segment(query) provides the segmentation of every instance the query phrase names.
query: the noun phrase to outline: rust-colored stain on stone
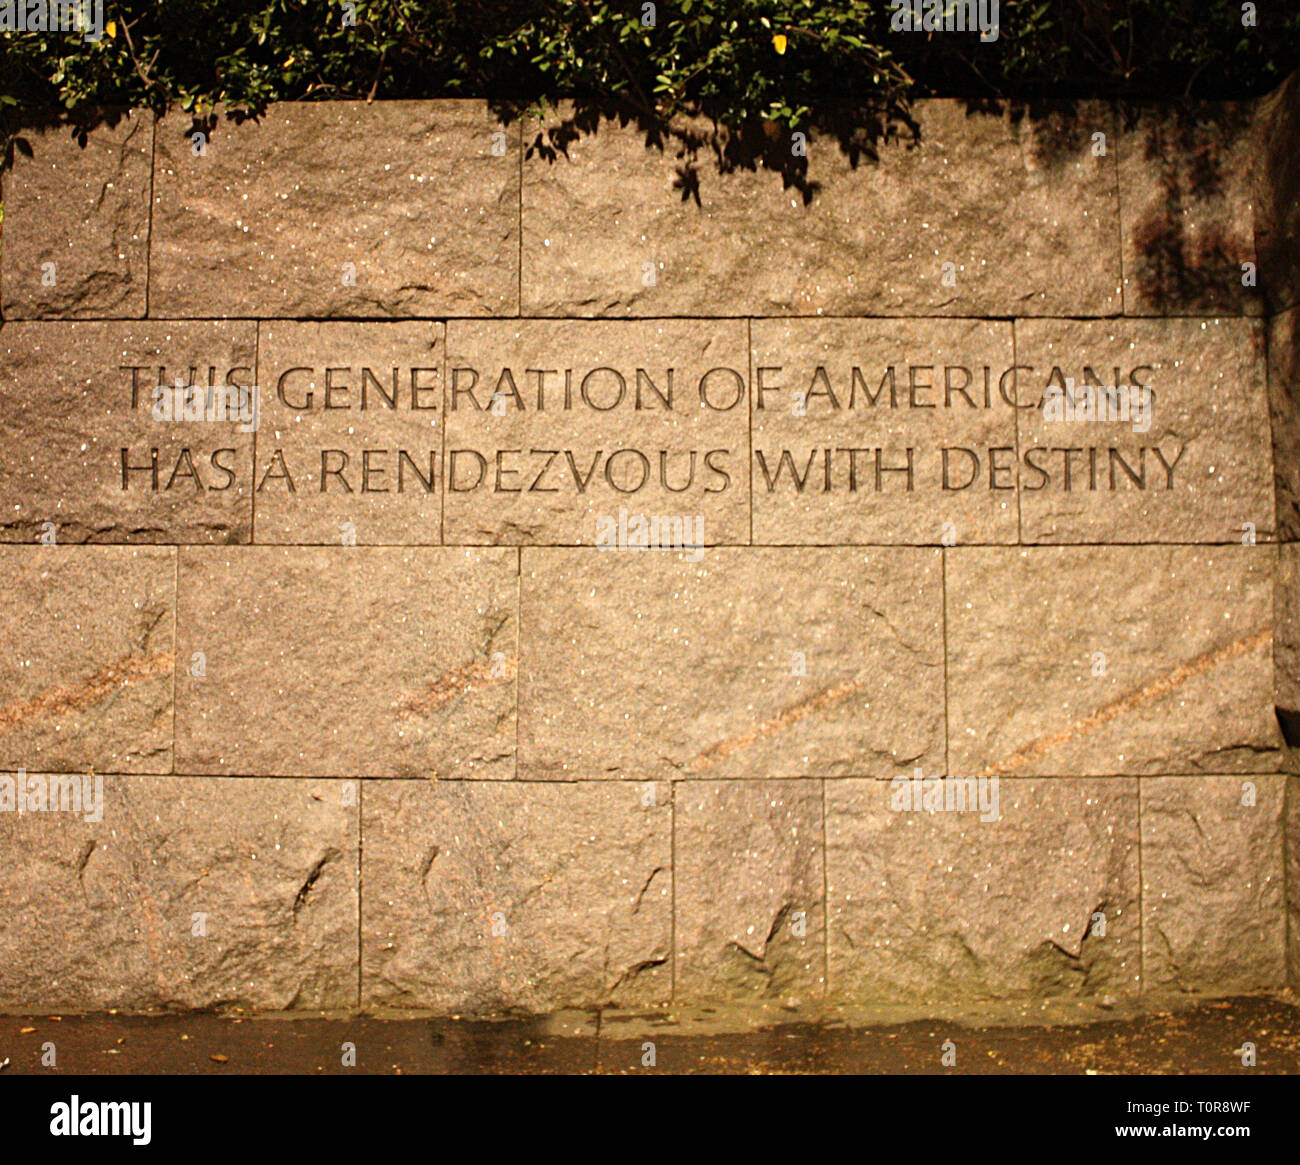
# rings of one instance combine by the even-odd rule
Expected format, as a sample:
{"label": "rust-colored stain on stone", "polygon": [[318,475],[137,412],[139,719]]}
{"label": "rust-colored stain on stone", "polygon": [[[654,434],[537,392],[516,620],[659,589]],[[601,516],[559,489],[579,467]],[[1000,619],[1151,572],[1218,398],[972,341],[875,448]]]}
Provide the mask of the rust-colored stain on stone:
{"label": "rust-colored stain on stone", "polygon": [[109,664],[76,684],[50,687],[30,699],[15,702],[0,708],[0,732],[6,732],[25,724],[46,720],[56,716],[83,711],[123,688],[171,672],[174,664],[174,653],[166,652],[149,656],[129,655]]}
{"label": "rust-colored stain on stone", "polygon": [[[517,673],[517,658],[507,656],[496,665],[489,661],[477,661],[464,665],[444,674],[421,691],[404,693],[395,705],[398,715],[407,718],[426,716],[456,699],[487,686],[495,681],[512,679]],[[492,672],[495,665],[500,667],[499,675]]]}
{"label": "rust-colored stain on stone", "polygon": [[734,736],[709,747],[686,764],[685,771],[690,774],[701,772],[743,748],[772,737],[811,715],[851,695],[865,685],[870,677],[869,672],[863,671],[788,706],[773,716],[761,722],[748,732]]}
{"label": "rust-colored stain on stone", "polygon": [[1178,665],[1157,679],[1118,698],[1056,732],[1040,738],[1021,751],[984,769],[981,776],[1006,775],[1034,760],[1040,759],[1053,749],[1094,731],[1120,716],[1144,706],[1177,689],[1198,676],[1271,642],[1273,633],[1270,628],[1265,628]]}

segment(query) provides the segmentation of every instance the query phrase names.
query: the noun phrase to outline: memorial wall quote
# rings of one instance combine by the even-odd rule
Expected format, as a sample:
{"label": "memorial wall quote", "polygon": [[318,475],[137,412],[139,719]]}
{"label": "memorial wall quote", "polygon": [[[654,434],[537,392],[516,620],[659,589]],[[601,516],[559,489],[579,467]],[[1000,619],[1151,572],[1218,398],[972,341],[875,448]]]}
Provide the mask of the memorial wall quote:
{"label": "memorial wall quote", "polygon": [[[234,506],[224,518],[199,518],[199,541],[593,544],[659,517],[689,520],[701,544],[882,542],[944,544],[1020,541],[1028,523],[1038,538],[1088,541],[1086,528],[1109,503],[1119,521],[1164,523],[1184,505],[1221,542],[1243,527],[1269,531],[1266,445],[1255,464],[1240,465],[1216,444],[1232,421],[1224,386],[1233,383],[1236,400],[1263,386],[1237,383],[1234,368],[1142,349],[1135,342],[1015,350],[1006,324],[961,320],[933,347],[872,334],[858,346],[841,321],[814,321],[812,336],[793,335],[806,321],[728,322],[709,336],[697,321],[486,321],[443,325],[265,322],[249,351],[170,350],[166,342],[114,348],[115,362],[64,378],[69,431],[50,471],[51,482],[76,476],[99,508],[143,515],[174,503],[193,514]],[[59,505],[71,540],[95,540],[97,528],[78,529],[78,506]],[[3,387],[21,397],[30,372],[20,367]],[[39,514],[28,490],[26,523],[60,520],[58,513]]]}

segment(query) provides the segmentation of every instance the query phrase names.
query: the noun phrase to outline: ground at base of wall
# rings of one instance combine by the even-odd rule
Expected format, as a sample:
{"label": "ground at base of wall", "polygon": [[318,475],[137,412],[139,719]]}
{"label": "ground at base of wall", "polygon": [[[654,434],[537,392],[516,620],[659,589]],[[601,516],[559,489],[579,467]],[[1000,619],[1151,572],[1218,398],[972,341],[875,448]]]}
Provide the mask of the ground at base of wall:
{"label": "ground at base of wall", "polygon": [[[762,1074],[796,1073],[873,1074],[1300,1074],[1300,1000],[1289,993],[1133,1007],[1026,1006],[1018,1018],[1008,1009],[976,1019],[911,1019],[905,1022],[810,1022],[802,1012],[742,1013],[704,1010],[652,1014],[572,1012],[526,1019],[251,1017],[197,1013],[152,1015],[0,1016],[0,1064],[5,1074],[292,1074],[643,1073]],[[355,1065],[344,1065],[348,1045],[354,1046]],[[53,1044],[55,1065],[42,1065]]]}

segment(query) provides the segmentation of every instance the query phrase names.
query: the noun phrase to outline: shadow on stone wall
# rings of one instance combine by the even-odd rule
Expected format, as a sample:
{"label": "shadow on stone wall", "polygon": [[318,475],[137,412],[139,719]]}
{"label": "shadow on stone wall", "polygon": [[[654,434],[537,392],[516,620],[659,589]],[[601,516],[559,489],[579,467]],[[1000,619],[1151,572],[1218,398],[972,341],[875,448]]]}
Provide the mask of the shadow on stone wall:
{"label": "shadow on stone wall", "polygon": [[101,126],[115,127],[126,114],[126,110],[105,110],[92,121],[77,123],[56,112],[40,114],[25,113],[18,115],[11,111],[0,116],[0,174],[10,170],[18,156],[34,157],[32,138],[62,127],[85,149],[89,133]]}
{"label": "shadow on stone wall", "polygon": [[1250,190],[1248,169],[1254,164],[1252,107],[1239,104],[1176,103],[1159,107],[1120,106],[1121,130],[1144,174],[1156,186],[1127,229],[1136,267],[1127,273],[1141,303],[1179,305],[1194,312],[1240,314],[1259,298],[1256,292],[1242,283],[1242,264],[1251,246],[1248,205],[1235,206],[1231,200],[1235,190]]}
{"label": "shadow on stone wall", "polygon": [[1277,715],[1288,745],[1286,768],[1289,773],[1285,832],[1288,902],[1288,965],[1291,989],[1300,991],[1300,775],[1300,674],[1300,440],[1300,307],[1296,296],[1300,281],[1300,76],[1298,72],[1259,102],[1257,116],[1258,152],[1256,247],[1268,320],[1268,373],[1280,561],[1276,575],[1274,610],[1274,662]]}
{"label": "shadow on stone wall", "polygon": [[[680,160],[674,187],[682,201],[700,202],[701,187],[710,170],[719,175],[760,169],[779,175],[784,188],[798,191],[806,206],[812,202],[821,188],[809,175],[808,155],[792,150],[791,133],[773,121],[755,121],[731,128],[699,118],[668,122],[608,103],[580,102],[570,106],[557,122],[541,129],[525,142],[526,155],[554,162],[583,136],[599,133],[603,123],[635,127],[643,135],[646,148],[672,154]],[[922,130],[906,104],[884,103],[822,116],[814,126],[804,127],[809,144],[823,137],[833,139],[854,168],[865,161],[878,162],[880,145],[886,141],[919,142]],[[494,111],[507,123],[525,114],[517,107],[493,104]]]}
{"label": "shadow on stone wall", "polygon": [[[604,122],[624,128],[632,124],[643,136],[646,148],[673,154],[680,159],[675,187],[682,201],[700,202],[701,189],[710,171],[720,176],[739,171],[766,171],[780,176],[784,188],[797,190],[807,206],[820,192],[820,184],[809,175],[808,155],[792,151],[792,132],[776,122],[757,120],[732,128],[699,118],[669,123],[633,110],[605,103],[581,102],[570,105],[554,125],[545,126],[525,142],[526,157],[539,157],[551,162],[566,154],[568,146],[587,135],[599,133]],[[830,140],[852,168],[879,163],[884,145],[922,146],[926,132],[911,103],[883,102],[821,111],[802,129],[809,148]],[[1014,128],[1032,122],[1031,155],[1040,168],[1050,169],[1070,164],[1087,144],[1090,130],[1078,119],[1078,101],[1025,102],[972,99],[965,102],[968,117],[1007,118]],[[505,103],[493,103],[494,112],[507,124],[525,115],[525,109]]]}
{"label": "shadow on stone wall", "polygon": [[[821,187],[809,174],[808,156],[791,150],[791,131],[776,122],[757,119],[739,126],[725,126],[702,117],[668,122],[610,102],[576,101],[565,107],[564,115],[525,141],[526,156],[554,161],[583,136],[599,133],[603,124],[634,125],[644,138],[646,148],[672,153],[681,160],[675,188],[682,201],[700,202],[700,192],[709,175],[763,170],[779,176],[784,188],[797,190],[807,206],[814,200]],[[820,111],[798,131],[806,134],[808,146],[831,141],[853,168],[878,162],[884,145],[921,146],[925,132],[909,102],[884,101]],[[1014,127],[1032,122],[1032,156],[1038,165],[1048,169],[1069,162],[1087,143],[1088,132],[1077,117],[1077,101],[1030,102],[971,99],[965,102],[968,117],[1008,118]],[[46,114],[10,113],[0,118],[0,171],[9,169],[18,155],[33,157],[33,143],[41,133],[63,128],[84,147],[88,133],[103,125],[116,126],[126,111],[108,110],[89,120],[74,122],[56,111]],[[179,137],[201,131],[210,137],[223,116],[236,125],[259,118],[237,109],[194,118]],[[528,107],[513,102],[489,101],[489,107],[505,127],[528,115]]]}
{"label": "shadow on stone wall", "polygon": [[1300,300],[1300,129],[1300,73],[1296,73],[1275,91],[1260,100],[1258,114],[1260,142],[1260,207],[1257,223],[1257,247],[1261,269],[1264,274],[1265,301],[1270,315],[1295,306]]}

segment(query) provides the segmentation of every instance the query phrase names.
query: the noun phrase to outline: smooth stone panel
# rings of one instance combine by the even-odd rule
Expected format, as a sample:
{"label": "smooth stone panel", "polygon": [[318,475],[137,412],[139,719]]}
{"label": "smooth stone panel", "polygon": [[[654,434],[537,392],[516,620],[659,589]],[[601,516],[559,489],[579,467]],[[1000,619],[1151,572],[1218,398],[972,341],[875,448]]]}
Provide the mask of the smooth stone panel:
{"label": "smooth stone panel", "polygon": [[1257,269],[1253,286],[1243,282],[1243,264],[1256,265],[1255,234],[1256,194],[1255,170],[1259,151],[1250,104],[1187,102],[1121,107],[1118,142],[1125,314],[1133,315],[1259,315],[1263,310]]}
{"label": "smooth stone panel", "polygon": [[[1017,362],[1034,371],[1023,371],[1020,386],[1021,512],[1026,543],[1259,542],[1276,536],[1263,329],[1253,320],[1218,318],[1201,320],[1016,321]],[[1049,384],[1058,391],[1063,384],[1078,408],[1084,384],[1125,389],[1126,401],[1097,394],[1100,420],[1072,418],[1062,394],[1060,418],[1045,395]]]}
{"label": "smooth stone panel", "polygon": [[6,598],[0,610],[0,639],[7,647],[0,660],[0,768],[68,772],[167,772],[172,768],[175,595],[175,550],[158,547],[0,547]]}
{"label": "smooth stone panel", "polygon": [[1274,711],[1272,594],[1276,547],[1149,547],[957,548],[946,552],[949,754],[952,771],[962,775],[987,772],[1011,776],[1278,772],[1282,743]]}
{"label": "smooth stone panel", "polygon": [[198,154],[188,114],[171,114],[157,124],[150,309],[154,315],[185,317],[360,317],[515,314],[518,308],[519,128],[502,126],[481,100],[273,103],[261,117],[237,124],[224,115]]}
{"label": "smooth stone panel", "polygon": [[935,769],[943,764],[944,710],[940,551],[915,549],[711,549],[696,563],[683,554],[527,549],[522,552],[520,773],[535,778],[705,778],[891,774],[919,762]]}
{"label": "smooth stone panel", "polygon": [[1011,325],[1005,322],[956,320],[755,320],[752,325],[754,533],[756,543],[891,543],[916,544],[1014,542],[1018,541],[1016,418],[1010,370],[1015,362]]}
{"label": "smooth stone panel", "polygon": [[0,254],[0,283],[3,289],[3,316],[11,320],[41,318],[140,318],[146,314],[151,181],[154,117],[146,111],[133,111],[108,120],[79,139],[70,123],[19,133],[31,153],[15,148],[13,169],[3,176],[4,242]]}
{"label": "smooth stone panel", "polygon": [[771,999],[788,1003],[819,998],[824,991],[824,883],[822,841],[822,781],[678,781],[674,786],[676,910],[676,990],[678,998]]}
{"label": "smooth stone panel", "polygon": [[240,553],[207,548],[181,551],[179,574],[177,725],[178,768],[185,772],[297,776],[509,777],[514,776],[517,568],[514,551],[340,547],[243,547]]}
{"label": "smooth stone panel", "polygon": [[[33,542],[52,537],[58,542],[231,543],[249,541],[252,517],[251,482],[254,419],[241,420],[234,388],[223,415],[215,392],[209,409],[206,396],[209,385],[253,387],[256,350],[255,326],[249,322],[151,322],[143,323],[7,323],[0,327],[0,478],[0,541]],[[178,418],[174,406],[187,404],[183,392],[193,387],[193,419]]]}
{"label": "smooth stone panel", "polygon": [[259,325],[258,377],[262,387],[262,413],[257,450],[255,509],[257,543],[388,544],[437,544],[441,541],[443,324],[419,322],[385,323],[268,321]]}
{"label": "smooth stone panel", "polygon": [[860,1003],[930,1000],[947,1002],[996,998],[1128,995],[1140,990],[1138,821],[1137,782],[1133,779],[1028,781],[1002,779],[998,785],[998,818],[986,821],[980,812],[895,810],[895,784],[888,781],[827,781],[826,797],[830,994]]}
{"label": "smooth stone panel", "polygon": [[364,790],[362,994],[364,1007],[427,1008],[445,1014],[547,1013],[565,1007],[646,1006],[667,1002],[671,995],[671,805],[668,785],[613,785],[588,782],[548,784],[367,782]]}
{"label": "smooth stone panel", "polygon": [[749,541],[747,350],[746,325],[741,321],[528,321],[452,321],[448,326],[446,539],[449,543],[580,544],[634,542],[642,518],[655,545],[696,546]]}
{"label": "smooth stone panel", "polygon": [[1008,106],[998,113],[969,112],[964,101],[918,101],[911,110],[920,134],[898,123],[874,142],[860,130],[852,159],[831,136],[814,136],[807,144],[807,170],[801,191],[742,150],[719,174],[715,152],[729,149],[706,122],[680,122],[664,143],[647,146],[647,133],[633,125],[601,120],[594,132],[558,133],[567,110],[527,126],[523,186],[522,313],[547,316],[764,315],[1109,315],[1121,312],[1117,182],[1114,155],[1093,156],[1092,134],[1113,134],[1113,110],[1103,102],[1063,106],[1036,116]]}
{"label": "smooth stone panel", "polygon": [[1144,966],[1148,990],[1168,989],[1220,993],[1285,987],[1286,983],[1284,843],[1284,776],[1143,778],[1141,786]]}
{"label": "smooth stone panel", "polygon": [[246,1010],[353,1009],[357,999],[358,829],[355,782],[349,804],[342,782],[110,776],[102,780],[102,819],[94,822],[70,812],[0,813],[0,848],[5,855],[10,890],[0,920],[0,1005],[8,1009],[77,1010],[241,1007]]}

